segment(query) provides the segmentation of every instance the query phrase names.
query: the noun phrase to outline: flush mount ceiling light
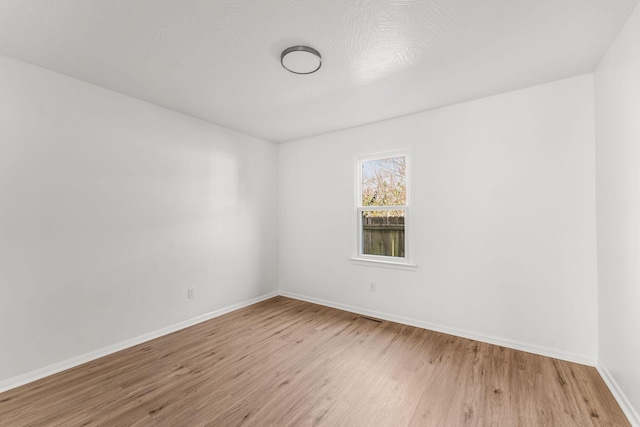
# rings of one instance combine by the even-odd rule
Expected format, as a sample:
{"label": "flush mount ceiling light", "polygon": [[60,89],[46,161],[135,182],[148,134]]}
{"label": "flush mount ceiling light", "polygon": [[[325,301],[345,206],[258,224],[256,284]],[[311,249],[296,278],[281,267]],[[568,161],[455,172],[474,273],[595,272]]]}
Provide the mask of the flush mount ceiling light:
{"label": "flush mount ceiling light", "polygon": [[293,73],[298,74],[310,74],[316,72],[321,66],[322,61],[320,53],[316,50],[307,46],[293,46],[284,50],[281,55],[281,63],[284,68]]}

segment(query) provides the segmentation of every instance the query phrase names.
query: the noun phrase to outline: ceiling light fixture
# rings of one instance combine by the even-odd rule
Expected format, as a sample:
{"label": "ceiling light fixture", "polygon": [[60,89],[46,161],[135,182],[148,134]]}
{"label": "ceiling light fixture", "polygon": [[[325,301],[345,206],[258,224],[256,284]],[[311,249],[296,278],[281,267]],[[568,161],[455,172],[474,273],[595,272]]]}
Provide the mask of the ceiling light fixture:
{"label": "ceiling light fixture", "polygon": [[316,50],[307,46],[293,46],[284,50],[281,55],[281,63],[284,68],[293,73],[298,74],[310,74],[315,72],[321,67],[322,61],[320,53]]}

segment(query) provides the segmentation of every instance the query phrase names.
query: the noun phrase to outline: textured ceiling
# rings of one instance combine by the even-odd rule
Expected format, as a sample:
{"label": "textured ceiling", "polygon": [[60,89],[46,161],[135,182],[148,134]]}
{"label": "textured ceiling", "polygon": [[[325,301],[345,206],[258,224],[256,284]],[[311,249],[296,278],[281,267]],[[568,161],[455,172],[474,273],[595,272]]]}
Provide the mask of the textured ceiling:
{"label": "textured ceiling", "polygon": [[[592,72],[638,0],[200,0],[0,0],[0,54],[53,70],[118,92],[275,142],[288,141],[586,73]],[[286,72],[279,63],[279,54],[285,47],[304,43],[318,49],[324,58],[322,68],[314,75],[296,75]]]}

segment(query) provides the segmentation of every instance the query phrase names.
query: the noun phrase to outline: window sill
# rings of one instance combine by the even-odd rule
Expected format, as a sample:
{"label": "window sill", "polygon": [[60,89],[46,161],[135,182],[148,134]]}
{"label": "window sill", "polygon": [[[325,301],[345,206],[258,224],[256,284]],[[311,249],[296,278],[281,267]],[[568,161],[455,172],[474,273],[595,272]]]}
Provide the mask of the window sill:
{"label": "window sill", "polygon": [[353,257],[348,259],[352,264],[357,265],[385,268],[396,269],[408,271],[415,271],[417,265],[411,263],[381,260],[376,259]]}

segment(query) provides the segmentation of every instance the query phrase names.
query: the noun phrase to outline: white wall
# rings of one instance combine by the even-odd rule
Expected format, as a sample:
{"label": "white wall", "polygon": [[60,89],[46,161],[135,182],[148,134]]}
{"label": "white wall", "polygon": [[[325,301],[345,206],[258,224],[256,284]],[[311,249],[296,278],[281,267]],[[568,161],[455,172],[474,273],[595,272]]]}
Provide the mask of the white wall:
{"label": "white wall", "polygon": [[599,328],[600,334],[599,357],[600,368],[614,381],[613,388],[627,398],[628,408],[634,407],[629,415],[640,426],[640,322],[640,6],[637,6],[620,34],[597,69],[595,75],[596,116],[597,202],[598,275],[599,283]]}
{"label": "white wall", "polygon": [[[593,75],[588,75],[282,145],[279,150],[280,226],[279,282],[283,292],[410,320],[419,324],[569,359],[595,363],[597,352],[597,313]],[[415,151],[413,184],[417,270],[403,271],[351,264],[354,205],[354,154],[413,143]],[[378,283],[375,294],[367,289],[370,281]]]}
{"label": "white wall", "polygon": [[[277,146],[32,66],[0,56],[0,280],[0,381],[162,328],[277,289]],[[191,286],[196,288],[196,299],[187,300],[187,290]]]}

